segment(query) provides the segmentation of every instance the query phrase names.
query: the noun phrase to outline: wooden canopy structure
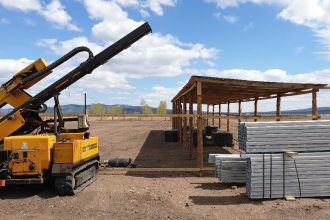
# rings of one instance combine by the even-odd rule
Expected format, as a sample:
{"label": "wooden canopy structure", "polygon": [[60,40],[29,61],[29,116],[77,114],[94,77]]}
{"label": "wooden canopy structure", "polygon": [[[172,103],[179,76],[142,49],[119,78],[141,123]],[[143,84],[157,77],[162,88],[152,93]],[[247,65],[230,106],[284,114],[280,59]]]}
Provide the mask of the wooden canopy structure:
{"label": "wooden canopy structure", "polygon": [[231,79],[210,77],[192,76],[190,80],[172,100],[172,102],[175,102],[188,94],[188,93],[192,95],[192,101],[197,104],[197,84],[201,84],[201,90],[203,98],[202,103],[207,104],[233,103],[241,101],[252,101],[256,98],[260,99],[258,100],[275,98],[278,96],[284,97],[285,96],[290,96],[306,94],[316,92],[320,89],[327,87],[327,84],[312,84],[290,83],[268,82]]}
{"label": "wooden canopy structure", "polygon": [[[312,119],[318,120],[317,101],[317,94],[320,89],[329,89],[326,84],[313,84],[291,83],[268,82],[231,79],[199,76],[192,76],[190,80],[172,100],[173,108],[173,114],[172,127],[179,130],[179,137],[184,149],[190,149],[191,155],[192,145],[193,119],[197,117],[197,137],[198,165],[202,171],[203,165],[203,134],[202,119],[205,118],[202,109],[203,104],[207,104],[207,114],[209,111],[209,106],[213,105],[213,113],[212,117],[213,123],[215,118],[219,118],[219,126],[221,122],[221,104],[227,104],[227,114],[224,115],[227,119],[227,131],[229,131],[229,118],[235,118],[240,121],[242,117],[241,103],[254,101],[254,113],[253,117],[255,121],[258,119],[258,101],[261,100],[277,98],[275,120],[281,120],[281,97],[294,96],[312,93]],[[230,116],[230,103],[238,103],[238,111],[236,117]],[[215,116],[214,111],[215,104],[219,106],[218,116]],[[197,103],[197,115],[193,113],[196,112],[193,108]]]}

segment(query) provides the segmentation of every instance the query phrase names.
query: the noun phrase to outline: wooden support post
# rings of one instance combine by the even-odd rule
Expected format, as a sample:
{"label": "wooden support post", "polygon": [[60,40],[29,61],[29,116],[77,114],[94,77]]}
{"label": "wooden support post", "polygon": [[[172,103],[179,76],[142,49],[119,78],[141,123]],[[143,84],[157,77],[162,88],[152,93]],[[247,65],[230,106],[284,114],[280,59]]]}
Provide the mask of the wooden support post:
{"label": "wooden support post", "polygon": [[279,94],[277,94],[277,98],[276,109],[276,116],[279,117],[275,120],[280,121],[281,119],[280,120],[281,114],[281,95]]}
{"label": "wooden support post", "polygon": [[317,120],[318,118],[318,114],[317,99],[317,94],[318,90],[317,89],[313,89],[312,96],[312,120]]}
{"label": "wooden support post", "polygon": [[[254,116],[256,117],[258,114],[258,98],[255,98],[254,107]],[[257,118],[255,118],[254,120],[256,123],[257,119]]]}
{"label": "wooden support post", "polygon": [[[227,105],[227,116],[231,115],[230,114],[230,102],[228,102]],[[230,128],[230,121],[228,116],[227,118],[227,132],[229,132]]]}
{"label": "wooden support post", "polygon": [[[190,117],[189,118],[189,151],[190,159],[193,159],[194,155],[194,150],[193,135],[194,127],[193,122],[194,118]],[[193,114],[193,97],[191,91],[189,94],[189,114]]]}
{"label": "wooden support post", "polygon": [[199,81],[197,83],[197,112],[198,116],[197,120],[197,124],[198,132],[197,130],[198,135],[197,140],[198,158],[198,166],[200,169],[200,175],[202,175],[203,163],[203,120],[201,116],[202,116],[202,83],[203,82]]}
{"label": "wooden support post", "polygon": [[[178,105],[177,100],[174,104],[174,108],[175,114],[178,114],[178,109],[177,111]],[[178,129],[178,117],[174,117],[175,121],[175,129],[179,130]]]}
{"label": "wooden support post", "polygon": [[[178,100],[175,104],[175,110],[176,114],[179,114],[179,104]],[[178,131],[179,133],[179,117],[176,117],[176,121],[175,119],[176,124],[176,128]]]}
{"label": "wooden support post", "polygon": [[[183,131],[182,121],[183,123],[182,117],[179,117],[179,127],[180,133],[179,137],[180,135],[180,141],[182,147],[183,145],[183,134],[182,129]],[[179,114],[181,115],[183,111],[182,99],[180,99],[179,106]]]}
{"label": "wooden support post", "polygon": [[[172,114],[175,114],[175,102],[172,102]],[[175,129],[175,119],[176,118],[172,117],[172,129]]]}
{"label": "wooden support post", "polygon": [[243,101],[239,100],[238,105],[238,115],[239,117],[238,122],[241,122],[242,108],[241,104],[243,103],[241,102]]}
{"label": "wooden support post", "polygon": [[[177,129],[178,133],[178,139],[179,137],[179,126],[178,119],[180,118],[176,117],[175,118],[175,129]],[[175,114],[178,114],[178,101],[176,101],[175,104]]]}
{"label": "wooden support post", "polygon": [[[215,116],[215,105],[213,104],[212,112],[212,116],[214,116]],[[216,125],[215,124],[215,118],[213,117],[212,120],[212,126]]]}
{"label": "wooden support post", "polygon": [[219,129],[221,129],[221,104],[219,104],[219,112],[218,113],[220,117],[219,118]]}
{"label": "wooden support post", "polygon": [[[183,120],[183,147],[186,152],[188,149],[188,145],[187,128],[187,117],[184,117]],[[187,98],[185,95],[183,98],[183,114],[187,115]]]}
{"label": "wooden support post", "polygon": [[209,125],[209,117],[208,119],[209,113],[209,104],[207,104],[207,116],[206,120],[207,118],[207,123],[205,124]]}
{"label": "wooden support post", "polygon": [[[172,119],[173,125],[173,129],[176,129],[176,117],[173,116]],[[173,107],[172,114],[176,114],[176,105],[174,101],[173,103]]]}

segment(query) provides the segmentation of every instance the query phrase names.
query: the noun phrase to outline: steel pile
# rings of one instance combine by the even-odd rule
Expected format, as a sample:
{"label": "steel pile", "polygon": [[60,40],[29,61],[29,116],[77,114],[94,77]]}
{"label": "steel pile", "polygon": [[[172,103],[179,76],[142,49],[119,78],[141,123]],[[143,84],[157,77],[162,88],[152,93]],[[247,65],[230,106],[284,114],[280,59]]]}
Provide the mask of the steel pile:
{"label": "steel pile", "polygon": [[312,153],[298,153],[295,155],[288,155],[284,153],[280,154],[257,154],[249,155],[247,166],[247,175],[248,179],[246,183],[246,194],[251,199],[261,199],[284,198],[288,196],[301,197],[326,197],[330,196],[330,152],[314,152]]}
{"label": "steel pile", "polygon": [[285,121],[281,122],[251,122],[239,123],[238,128],[239,148],[247,153],[278,153],[291,151],[300,152],[309,152],[330,151],[330,121]]}
{"label": "steel pile", "polygon": [[215,163],[215,159],[217,156],[218,160],[220,158],[239,158],[240,156],[240,154],[209,154],[208,163],[213,164]]}
{"label": "steel pile", "polygon": [[228,183],[234,183],[239,182],[246,183],[246,194],[251,199],[270,199],[292,197],[330,197],[330,120],[322,121],[293,121],[271,122],[252,122],[238,123],[239,148],[246,153],[239,156],[227,156],[212,154],[209,157],[209,161],[215,163],[217,177],[223,182]]}
{"label": "steel pile", "polygon": [[221,182],[226,183],[245,183],[247,178],[246,173],[246,167],[247,167],[246,163],[247,159],[238,154],[210,154],[209,157],[209,163],[214,163],[215,167],[215,175]]}

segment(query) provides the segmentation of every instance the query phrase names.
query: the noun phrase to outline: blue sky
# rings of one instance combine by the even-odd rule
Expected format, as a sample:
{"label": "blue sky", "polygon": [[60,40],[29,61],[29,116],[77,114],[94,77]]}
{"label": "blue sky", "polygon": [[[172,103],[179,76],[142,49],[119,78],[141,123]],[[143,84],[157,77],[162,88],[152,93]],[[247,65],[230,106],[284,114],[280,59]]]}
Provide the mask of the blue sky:
{"label": "blue sky", "polygon": [[[51,0],[47,1],[31,0],[0,0],[0,78],[1,84],[30,62],[40,57],[52,62],[76,46],[88,46],[96,53],[135,28],[144,21],[148,21],[153,29],[153,34],[146,37],[96,71],[62,93],[62,103],[82,103],[83,91],[88,93],[89,103],[98,102],[109,104],[129,104],[138,105],[141,99],[145,99],[150,105],[155,106],[162,100],[169,101],[193,74],[211,76],[257,80],[280,81],[310,83],[330,83],[330,1],[312,0],[153,0],[74,0]],[[78,64],[83,59],[77,59],[61,67],[51,76],[41,82],[29,91],[34,94]],[[297,98],[286,98],[283,109],[290,109],[310,107],[310,96],[302,96]],[[321,91],[319,106],[330,106],[329,93]],[[273,110],[273,101],[266,101],[261,110]],[[252,107],[247,103],[245,108],[248,110]]]}

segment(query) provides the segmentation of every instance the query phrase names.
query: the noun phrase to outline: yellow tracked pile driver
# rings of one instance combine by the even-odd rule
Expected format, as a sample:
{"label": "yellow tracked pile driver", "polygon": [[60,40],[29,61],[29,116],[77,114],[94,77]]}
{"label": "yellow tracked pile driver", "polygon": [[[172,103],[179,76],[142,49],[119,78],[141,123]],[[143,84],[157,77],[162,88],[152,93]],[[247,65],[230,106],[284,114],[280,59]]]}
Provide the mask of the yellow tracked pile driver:
{"label": "yellow tracked pile driver", "polygon": [[[0,108],[9,105],[14,109],[0,119],[0,186],[19,184],[41,184],[47,181],[55,181],[55,188],[60,195],[72,195],[78,192],[95,180],[99,166],[99,152],[98,137],[90,136],[85,115],[80,115],[76,118],[62,118],[58,97],[60,92],[97,68],[144,36],[152,31],[148,23],[145,23],[95,56],[87,47],[80,47],[76,48],[53,63],[49,65],[42,59],[37,60],[19,72],[11,79],[0,87]],[[31,87],[51,73],[53,69],[57,67],[81,52],[87,52],[88,59],[70,72],[34,96],[29,95],[25,90]],[[49,120],[43,120],[40,114],[47,110],[45,103],[53,97],[55,102],[54,111],[54,118]],[[78,129],[66,129],[63,124],[67,121],[78,121]]]}

